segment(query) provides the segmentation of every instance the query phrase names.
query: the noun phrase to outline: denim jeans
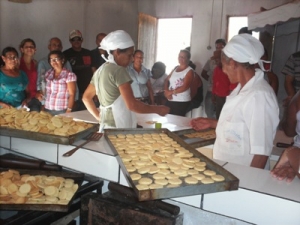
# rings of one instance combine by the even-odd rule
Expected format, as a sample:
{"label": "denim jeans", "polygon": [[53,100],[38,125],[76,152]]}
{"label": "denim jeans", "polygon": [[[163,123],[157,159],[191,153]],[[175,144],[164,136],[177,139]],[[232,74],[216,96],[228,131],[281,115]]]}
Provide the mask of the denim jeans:
{"label": "denim jeans", "polygon": [[208,118],[215,118],[215,106],[213,102],[212,101],[212,93],[211,91],[207,91],[205,99],[205,111]]}

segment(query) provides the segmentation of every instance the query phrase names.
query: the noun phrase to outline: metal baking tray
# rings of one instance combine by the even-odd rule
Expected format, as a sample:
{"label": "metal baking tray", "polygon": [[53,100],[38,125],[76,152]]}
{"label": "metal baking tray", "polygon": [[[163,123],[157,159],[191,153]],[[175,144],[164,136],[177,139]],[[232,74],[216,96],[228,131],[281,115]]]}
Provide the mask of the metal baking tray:
{"label": "metal baking tray", "polygon": [[99,130],[99,124],[92,124],[92,127],[89,128],[72,135],[66,136],[62,136],[58,135],[41,133],[37,132],[15,129],[4,127],[0,127],[0,135],[13,137],[31,140],[41,141],[46,142],[53,143],[57,144],[70,145],[75,142],[75,141],[80,140],[87,136],[91,133]]}
{"label": "metal baking tray", "polygon": [[[208,158],[183,141],[178,135],[171,132],[167,129],[105,129],[104,136],[110,146],[117,156],[117,159],[124,174],[126,178],[129,183],[133,188],[140,202],[141,201],[145,201],[157,199],[171,198],[210,193],[225,191],[237,190],[239,185],[239,179],[219,165]],[[193,153],[194,157],[200,158],[201,161],[206,162],[206,168],[213,170],[218,174],[224,176],[225,180],[221,182],[217,182],[210,184],[186,184],[183,182],[179,187],[171,188],[166,187],[158,189],[138,190],[136,187],[137,182],[132,180],[129,173],[124,165],[122,160],[114,146],[108,137],[108,135],[129,134],[150,134],[153,133],[164,133],[166,134],[191,153]],[[149,173],[143,175],[143,177],[152,177]]]}
{"label": "metal baking tray", "polygon": [[[74,183],[78,184],[78,189],[74,194],[72,198],[67,205],[53,204],[0,204],[0,209],[3,210],[13,210],[15,211],[20,210],[24,210],[45,211],[49,211],[66,212],[68,211],[71,204],[75,197],[77,192],[80,188],[84,179],[84,175],[83,173],[79,173],[60,171],[51,171],[35,170],[15,169],[17,170],[22,174],[38,175],[55,176],[59,176],[65,178],[70,178],[74,180]],[[6,169],[0,169],[1,172],[6,171],[8,170]]]}
{"label": "metal baking tray", "polygon": [[197,131],[193,129],[188,129],[184,130],[176,131],[174,133],[180,137],[184,142],[195,148],[197,148],[209,145],[214,144],[215,140],[215,138],[208,139],[204,139],[199,137],[191,138],[184,136],[187,134],[197,133],[206,132],[215,129],[207,129],[199,131]]}

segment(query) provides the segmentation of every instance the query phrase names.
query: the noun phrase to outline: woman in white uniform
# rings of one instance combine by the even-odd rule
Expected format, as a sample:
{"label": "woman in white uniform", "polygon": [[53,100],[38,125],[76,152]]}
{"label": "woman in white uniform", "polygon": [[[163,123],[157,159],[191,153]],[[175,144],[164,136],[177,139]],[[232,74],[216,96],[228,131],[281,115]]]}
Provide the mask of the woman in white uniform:
{"label": "woman in white uniform", "polygon": [[286,179],[287,182],[291,182],[295,177],[297,175],[300,179],[300,92],[299,90],[293,98],[292,98],[285,111],[281,124],[284,131],[287,136],[294,137],[294,145],[284,150],[278,162],[274,168],[271,172],[272,176],[278,179],[278,180],[282,180]]}
{"label": "woman in white uniform", "polygon": [[[164,106],[157,106],[147,105],[135,99],[131,87],[131,83],[132,81],[126,69],[126,68],[132,60],[134,49],[134,44],[129,34],[122,30],[119,30],[112,32],[105,37],[100,44],[100,48],[108,52],[108,59],[104,59],[108,61],[102,65],[94,74],[92,79],[83,96],[83,101],[88,110],[101,124],[100,131],[102,131],[104,127],[127,128],[136,128],[137,124],[135,113],[156,113],[162,116],[166,115],[169,111],[169,108]],[[97,94],[100,104],[100,114],[93,102],[93,97]]]}
{"label": "woman in white uniform", "polygon": [[237,86],[226,99],[226,102],[221,112],[219,120],[204,118],[198,118],[191,121],[192,127],[197,130],[212,128],[216,128],[216,139],[213,150],[213,158],[224,161],[258,168],[264,168],[273,148],[273,141],[279,121],[279,110],[276,97],[273,90],[270,86],[264,79],[263,70],[255,68],[264,52],[262,44],[255,38],[248,34],[235,35],[222,51],[222,69],[228,76],[231,83],[238,83]]}

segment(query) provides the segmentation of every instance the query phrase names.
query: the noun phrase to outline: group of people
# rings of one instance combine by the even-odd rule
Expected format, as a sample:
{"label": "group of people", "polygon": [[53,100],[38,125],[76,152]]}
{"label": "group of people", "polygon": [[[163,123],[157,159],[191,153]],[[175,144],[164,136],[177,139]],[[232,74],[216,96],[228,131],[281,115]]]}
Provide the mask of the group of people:
{"label": "group of people", "polygon": [[199,107],[203,99],[202,82],[200,76],[195,71],[195,64],[190,60],[191,56],[189,49],[184,49],[179,51],[178,61],[179,65],[175,67],[171,73],[167,76],[165,73],[166,66],[161,62],[156,62],[152,67],[151,71],[142,65],[144,57],[144,54],[142,50],[135,50],[132,63],[127,68],[129,74],[132,80],[131,86],[136,99],[151,105],[156,104],[160,104],[168,106],[170,109],[170,114],[181,116],[185,116],[187,112],[195,108]]}
{"label": "group of people", "polygon": [[[75,30],[70,33],[70,42],[73,47],[62,53],[62,46],[59,38],[51,38],[48,47],[50,51],[46,60],[42,60],[37,63],[34,59],[36,48],[34,41],[30,39],[26,39],[21,42],[20,49],[22,55],[20,60],[16,49],[12,47],[5,48],[2,53],[2,59],[4,63],[0,71],[0,107],[21,107],[25,104],[33,109],[40,107],[55,115],[60,113],[72,111],[75,107],[79,109],[86,108],[100,123],[100,131],[108,127],[125,128],[136,128],[137,124],[135,113],[155,113],[164,117],[168,113],[184,116],[187,110],[195,99],[194,104],[199,104],[198,96],[202,95],[202,83],[200,77],[194,70],[195,65],[191,61],[191,52],[186,49],[180,50],[178,57],[179,63],[167,77],[165,73],[165,65],[160,62],[155,63],[151,71],[142,66],[144,54],[141,50],[134,50],[134,43],[129,34],[122,30],[113,31],[107,35],[103,34],[97,36],[96,42],[100,47],[95,49],[94,54],[99,58],[96,63],[90,51],[80,47],[83,40],[81,31]],[[265,69],[261,59],[266,52],[260,41],[248,34],[240,34],[233,37],[227,44],[221,39],[216,41],[216,50],[212,59],[213,81],[211,100],[219,105],[217,119],[208,117],[192,119],[191,124],[195,131],[210,128],[216,128],[216,140],[214,145],[213,154],[214,159],[260,168],[264,168],[273,146],[273,142],[279,121],[279,110],[275,91],[265,78]],[[286,150],[272,173],[274,177],[281,179],[288,177],[288,182],[299,173],[299,153],[300,117],[299,110],[300,93],[293,90],[288,98],[286,114],[282,123],[285,131],[290,135],[298,135],[295,139],[294,146]],[[286,70],[288,74],[286,84],[290,79],[290,75],[297,81],[297,72],[291,70],[291,66],[287,66]],[[205,68],[201,76],[206,79],[211,76]],[[79,99],[75,102],[77,86]]]}
{"label": "group of people", "polygon": [[[37,62],[34,58],[36,51],[36,45],[33,39],[27,38],[22,41],[19,47],[21,57],[19,58],[17,49],[13,47],[7,47],[3,49],[1,60],[1,73],[0,80],[1,84],[0,95],[0,107],[17,107],[15,108],[26,107],[33,111],[38,111],[45,110],[53,115],[86,109],[82,101],[82,97],[84,92],[91,80],[93,73],[104,61],[98,48],[92,51],[82,48],[83,37],[79,30],[72,30],[69,34],[70,48],[62,52],[63,47],[60,39],[56,37],[50,39],[48,44],[49,54]],[[101,33],[96,36],[96,44],[99,44],[106,34]],[[99,104],[96,95],[93,103]],[[22,79],[21,83],[18,79]]]}

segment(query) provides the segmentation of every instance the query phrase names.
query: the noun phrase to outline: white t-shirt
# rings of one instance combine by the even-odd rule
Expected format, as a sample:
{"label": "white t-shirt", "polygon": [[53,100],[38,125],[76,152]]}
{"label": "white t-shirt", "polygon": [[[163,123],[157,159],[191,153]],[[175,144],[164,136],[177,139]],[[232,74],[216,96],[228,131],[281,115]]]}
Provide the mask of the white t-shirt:
{"label": "white t-shirt", "polygon": [[246,84],[242,89],[240,84],[235,88],[229,96],[227,96],[226,101],[221,113],[216,130],[216,134],[217,136],[213,151],[213,158],[228,162],[249,166],[250,166],[254,154],[270,156],[272,150],[274,138],[279,121],[279,110],[277,100],[273,90],[270,86],[264,79],[264,75],[262,71],[256,68],[255,76],[250,80]]}
{"label": "white t-shirt", "polygon": [[[177,88],[182,86],[183,84],[184,79],[189,70],[193,70],[192,69],[191,67],[187,67],[186,69],[180,72],[176,72],[176,68],[173,72],[169,80],[169,90],[173,90]],[[173,97],[172,100],[168,100],[171,101],[184,102],[191,101],[190,89],[189,87],[186,91],[176,94],[171,97]]]}

